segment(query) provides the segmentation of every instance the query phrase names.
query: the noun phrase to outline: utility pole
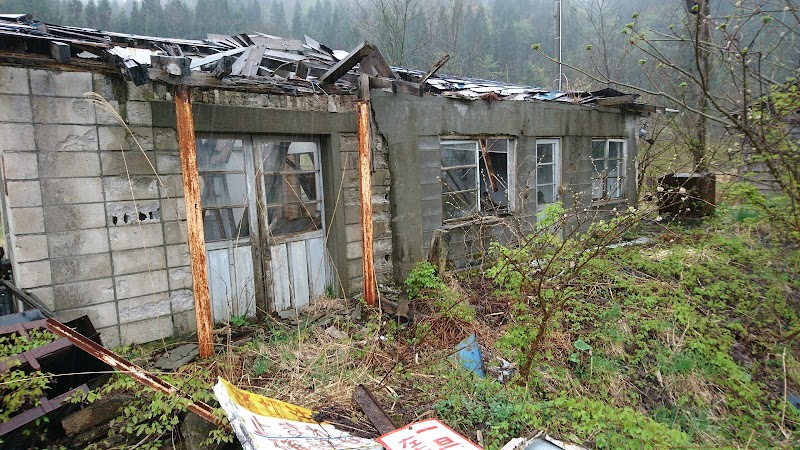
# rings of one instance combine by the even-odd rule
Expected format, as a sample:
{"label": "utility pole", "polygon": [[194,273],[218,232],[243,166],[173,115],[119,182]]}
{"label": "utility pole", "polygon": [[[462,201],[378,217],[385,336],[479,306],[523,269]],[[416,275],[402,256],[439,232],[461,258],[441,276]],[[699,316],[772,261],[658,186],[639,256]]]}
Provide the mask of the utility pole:
{"label": "utility pole", "polygon": [[562,66],[562,0],[555,0],[554,7],[554,52],[557,56],[558,72],[557,87],[558,91],[562,90],[562,81],[563,77]]}

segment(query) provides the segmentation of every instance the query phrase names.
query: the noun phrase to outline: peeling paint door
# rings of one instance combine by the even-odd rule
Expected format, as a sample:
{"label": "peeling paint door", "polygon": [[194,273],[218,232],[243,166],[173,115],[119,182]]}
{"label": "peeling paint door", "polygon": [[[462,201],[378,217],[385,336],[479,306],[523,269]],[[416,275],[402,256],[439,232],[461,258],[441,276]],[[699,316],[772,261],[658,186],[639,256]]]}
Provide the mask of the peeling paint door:
{"label": "peeling paint door", "polygon": [[276,311],[305,307],[312,300],[324,293],[328,285],[328,258],[326,253],[323,208],[320,150],[318,141],[271,137],[254,139],[255,153],[259,159],[257,165],[263,172],[263,200],[265,213],[261,216],[266,223],[262,230],[266,229],[270,256],[268,285],[271,293],[271,307]]}
{"label": "peeling paint door", "polygon": [[249,138],[228,137],[222,138],[197,138],[197,158],[201,192],[209,285],[212,308],[212,316],[215,323],[230,321],[234,317],[253,317],[256,311],[256,299],[251,238],[251,223],[255,223],[255,200],[253,185],[252,144]]}

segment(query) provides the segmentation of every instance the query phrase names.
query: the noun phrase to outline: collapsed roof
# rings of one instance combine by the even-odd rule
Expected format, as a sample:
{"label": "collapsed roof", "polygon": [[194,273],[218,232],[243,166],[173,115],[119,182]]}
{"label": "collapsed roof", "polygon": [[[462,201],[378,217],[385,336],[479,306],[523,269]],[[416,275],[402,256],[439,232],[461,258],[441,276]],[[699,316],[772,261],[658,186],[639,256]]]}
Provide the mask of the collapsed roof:
{"label": "collapsed roof", "polygon": [[193,86],[210,87],[293,95],[328,93],[357,93],[359,74],[370,75],[370,88],[381,88],[414,95],[436,95],[469,100],[485,98],[495,100],[544,101],[603,106],[614,106],[638,112],[652,112],[650,106],[635,102],[638,95],[624,93],[608,88],[593,92],[552,90],[493,81],[436,74],[450,56],[445,55],[428,72],[389,66],[377,48],[366,41],[350,52],[332,49],[307,36],[303,41],[283,38],[262,33],[231,35],[209,34],[205,40],[191,40],[135,35],[36,22],[30,14],[0,14],[0,60],[14,64],[49,66],[72,66],[76,69],[117,72],[138,85],[153,81]]}

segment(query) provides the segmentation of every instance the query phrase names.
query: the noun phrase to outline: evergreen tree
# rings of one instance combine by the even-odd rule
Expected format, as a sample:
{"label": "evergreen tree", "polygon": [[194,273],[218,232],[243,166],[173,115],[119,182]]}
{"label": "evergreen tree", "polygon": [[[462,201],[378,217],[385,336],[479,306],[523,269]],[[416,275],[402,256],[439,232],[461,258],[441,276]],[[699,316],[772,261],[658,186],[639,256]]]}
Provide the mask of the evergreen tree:
{"label": "evergreen tree", "polygon": [[104,30],[109,30],[111,27],[112,14],[112,10],[111,5],[109,0],[99,0],[97,6],[97,28]]}
{"label": "evergreen tree", "polygon": [[130,19],[127,26],[125,28],[129,33],[136,34],[142,34],[144,29],[144,20],[143,15],[140,9],[139,2],[134,0],[132,4],[130,15]]}
{"label": "evergreen tree", "polygon": [[165,30],[163,18],[164,16],[163,9],[159,0],[143,0],[141,7],[142,23],[143,26],[142,33],[147,35],[158,36],[165,35],[167,30]]}
{"label": "evergreen tree", "polygon": [[298,38],[303,38],[305,33],[306,19],[300,6],[298,5],[295,10],[292,21],[292,28],[291,33],[293,37]]}
{"label": "evergreen tree", "polygon": [[94,0],[88,0],[87,4],[85,5],[84,12],[85,19],[83,25],[89,28],[99,28],[98,23],[98,9],[96,4]]}
{"label": "evergreen tree", "polygon": [[67,8],[65,20],[65,25],[76,26],[80,26],[83,22],[83,3],[79,0],[69,0],[67,4]]}
{"label": "evergreen tree", "polygon": [[169,0],[164,7],[164,17],[166,23],[171,24],[167,32],[166,36],[171,37],[187,38],[196,37],[197,33],[193,33],[194,15],[190,8],[184,0]]}
{"label": "evergreen tree", "polygon": [[270,10],[268,26],[266,32],[269,34],[280,36],[288,36],[289,32],[286,21],[286,12],[282,1],[278,0],[273,0],[272,6]]}

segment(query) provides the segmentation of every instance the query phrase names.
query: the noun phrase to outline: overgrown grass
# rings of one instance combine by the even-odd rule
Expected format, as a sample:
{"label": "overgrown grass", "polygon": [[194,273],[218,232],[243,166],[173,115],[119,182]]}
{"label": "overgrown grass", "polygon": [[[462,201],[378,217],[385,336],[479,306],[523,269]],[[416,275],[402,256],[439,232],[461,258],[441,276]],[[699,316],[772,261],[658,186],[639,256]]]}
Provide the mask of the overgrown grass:
{"label": "overgrown grass", "polygon": [[[498,449],[509,440],[541,429],[559,438],[592,448],[799,448],[800,414],[785,402],[784,391],[800,393],[800,277],[800,251],[762,215],[736,214],[749,207],[746,203],[722,205],[719,217],[694,228],[656,224],[643,231],[654,238],[650,244],[615,248],[590,261],[571,283],[575,293],[556,317],[529,377],[500,383],[491,376],[480,379],[453,361],[454,344],[469,333],[477,332],[488,366],[503,358],[519,365],[519,342],[530,342],[534,331],[524,328],[537,308],[516,308],[515,292],[478,272],[439,280],[429,266],[421,265],[409,281],[416,318],[408,327],[363,305],[361,319],[349,319],[353,301],[325,299],[303,314],[295,326],[273,320],[257,326],[232,324],[227,333],[220,333],[217,356],[182,369],[168,378],[187,393],[210,402],[210,387],[219,375],[246,389],[311,408],[333,410],[343,420],[376,437],[350,397],[357,384],[366,384],[399,425],[434,416],[489,449]],[[117,381],[118,387],[139,392],[136,399],[149,408],[127,409],[127,419],[117,422],[123,432],[132,424],[133,436],[124,442],[139,443],[138,429],[164,441],[185,412],[185,404],[166,400],[136,386]],[[138,347],[126,353],[145,366],[151,358]],[[325,331],[331,325],[346,335],[335,338]],[[244,328],[247,337],[234,337]]]}

